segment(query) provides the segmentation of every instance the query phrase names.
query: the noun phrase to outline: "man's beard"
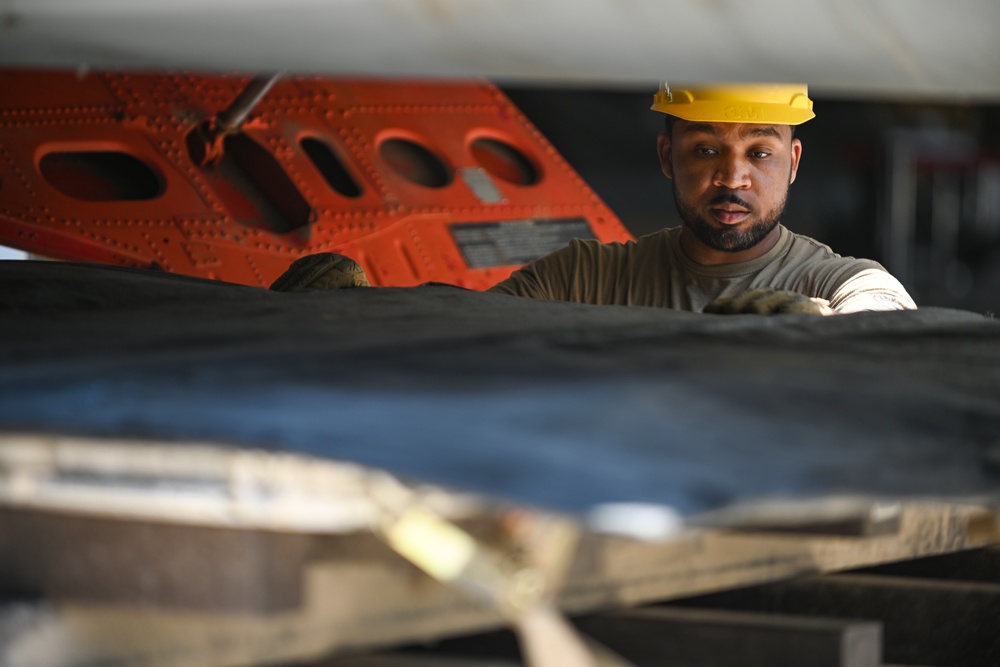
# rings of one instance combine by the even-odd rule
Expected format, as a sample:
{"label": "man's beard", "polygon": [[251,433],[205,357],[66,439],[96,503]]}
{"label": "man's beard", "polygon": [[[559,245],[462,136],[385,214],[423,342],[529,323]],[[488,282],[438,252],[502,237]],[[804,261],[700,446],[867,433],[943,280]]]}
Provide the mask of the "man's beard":
{"label": "man's beard", "polygon": [[[674,198],[676,207],[684,224],[699,241],[716,250],[734,253],[752,248],[765,239],[780,222],[787,200],[787,190],[779,205],[759,220],[747,228],[713,227],[691,207],[683,203],[674,182]],[[727,203],[734,203],[747,209],[752,213],[753,209],[749,204],[734,194],[723,194],[711,200],[708,205]]]}

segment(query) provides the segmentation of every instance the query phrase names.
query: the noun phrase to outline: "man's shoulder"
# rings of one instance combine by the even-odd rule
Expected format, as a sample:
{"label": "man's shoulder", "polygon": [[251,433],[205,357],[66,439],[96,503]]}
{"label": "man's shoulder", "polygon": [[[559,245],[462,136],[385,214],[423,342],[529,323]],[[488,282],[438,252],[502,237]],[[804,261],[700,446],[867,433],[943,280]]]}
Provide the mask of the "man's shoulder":
{"label": "man's shoulder", "polygon": [[628,252],[637,253],[656,252],[660,252],[673,246],[677,241],[679,237],[680,227],[666,228],[647,234],[638,237],[633,240],[618,244]]}
{"label": "man's shoulder", "polygon": [[794,232],[786,228],[786,232],[789,238],[789,252],[800,253],[835,258],[842,257],[838,253],[834,252],[830,246],[806,235]]}
{"label": "man's shoulder", "polygon": [[601,254],[630,254],[636,252],[642,252],[654,249],[660,249],[673,243],[678,228],[668,228],[632,239],[621,241],[601,241],[597,239],[586,239],[574,238],[562,249],[571,252]]}
{"label": "man's shoulder", "polygon": [[864,274],[892,278],[883,266],[874,260],[841,255],[835,252],[827,245],[808,236],[789,232],[790,239],[787,249],[778,261],[774,262],[768,273],[771,279],[776,281],[790,289],[829,299],[835,296],[843,285],[856,276]]}
{"label": "man's shoulder", "polygon": [[868,259],[842,255],[836,252],[828,245],[808,236],[785,229],[790,239],[787,252],[785,256],[787,260],[795,262],[827,262],[838,265],[855,265],[861,268],[875,268],[885,270],[878,262]]}

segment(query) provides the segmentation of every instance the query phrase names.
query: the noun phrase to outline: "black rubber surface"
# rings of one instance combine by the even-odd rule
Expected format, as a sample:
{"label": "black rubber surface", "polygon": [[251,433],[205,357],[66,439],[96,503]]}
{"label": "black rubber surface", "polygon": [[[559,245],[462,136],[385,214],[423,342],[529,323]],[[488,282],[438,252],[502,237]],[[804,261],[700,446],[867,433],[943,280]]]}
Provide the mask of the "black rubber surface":
{"label": "black rubber surface", "polygon": [[1000,444],[1000,323],[974,313],[938,309],[831,317],[707,315],[645,308],[585,306],[471,292],[443,285],[409,289],[363,288],[311,293],[281,293],[146,271],[47,262],[0,262],[0,430],[214,441],[350,460],[531,504],[582,512],[598,502],[635,501],[662,503],[688,514],[762,496],[809,496],[847,492],[916,495],[1000,494],[1000,473],[985,463]]}

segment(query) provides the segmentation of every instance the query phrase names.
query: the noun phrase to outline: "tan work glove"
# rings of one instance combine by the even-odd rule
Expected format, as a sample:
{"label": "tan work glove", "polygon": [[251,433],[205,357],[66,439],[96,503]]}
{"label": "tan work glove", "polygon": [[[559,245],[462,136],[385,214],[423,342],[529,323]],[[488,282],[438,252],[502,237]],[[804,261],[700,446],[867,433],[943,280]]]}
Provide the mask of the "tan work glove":
{"label": "tan work glove", "polygon": [[732,297],[720,297],[707,305],[702,312],[720,314],[761,314],[765,315],[782,314],[804,314],[827,315],[835,313],[824,299],[811,298],[797,292],[767,288],[754,288]]}
{"label": "tan work glove", "polygon": [[274,291],[293,292],[312,290],[325,290],[356,287],[368,287],[370,284],[361,266],[351,258],[335,253],[328,252],[304,256],[294,262],[269,288]]}

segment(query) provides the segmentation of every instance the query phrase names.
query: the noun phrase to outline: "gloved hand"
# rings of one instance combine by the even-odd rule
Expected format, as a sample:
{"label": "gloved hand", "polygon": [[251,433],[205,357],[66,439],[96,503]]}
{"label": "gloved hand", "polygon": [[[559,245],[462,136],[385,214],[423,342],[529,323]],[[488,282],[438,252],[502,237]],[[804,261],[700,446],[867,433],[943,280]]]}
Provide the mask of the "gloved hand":
{"label": "gloved hand", "polygon": [[754,288],[732,297],[720,297],[707,305],[702,312],[721,314],[804,314],[827,315],[834,313],[825,300],[811,298],[797,292],[767,288]]}
{"label": "gloved hand", "polygon": [[274,291],[293,292],[312,290],[324,290],[355,287],[371,286],[361,266],[351,258],[335,253],[326,252],[304,256],[294,262],[269,288]]}

